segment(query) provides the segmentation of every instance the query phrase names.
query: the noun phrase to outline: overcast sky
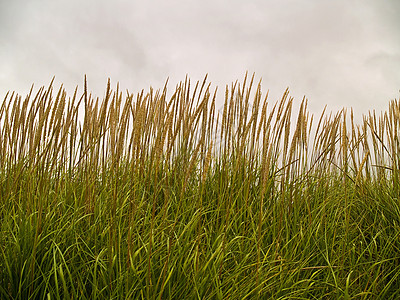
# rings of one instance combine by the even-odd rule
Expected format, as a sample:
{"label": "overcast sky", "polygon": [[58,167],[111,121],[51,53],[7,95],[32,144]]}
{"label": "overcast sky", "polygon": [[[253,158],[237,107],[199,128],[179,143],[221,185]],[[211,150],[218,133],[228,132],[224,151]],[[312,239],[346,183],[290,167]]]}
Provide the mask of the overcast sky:
{"label": "overcast sky", "polygon": [[0,94],[2,99],[8,90],[14,90],[24,95],[29,91],[31,84],[35,83],[35,92],[41,85],[48,85],[52,77],[56,76],[55,87],[63,83],[70,94],[77,84],[82,91],[84,74],[87,74],[89,88],[96,96],[103,97],[106,86],[107,78],[111,78],[112,88],[119,82],[122,89],[135,93],[150,86],[161,88],[168,76],[170,91],[187,75],[194,81],[203,79],[207,72],[213,87],[219,86],[219,98],[222,102],[224,85],[236,80],[242,80],[246,71],[255,72],[257,81],[262,78],[263,92],[270,90],[270,101],[275,102],[289,86],[292,95],[299,103],[305,95],[309,101],[309,110],[318,114],[326,104],[331,112],[346,107],[353,107],[358,115],[373,109],[384,110],[391,99],[399,99],[400,79],[400,0],[377,1],[373,0],[201,0],[148,0],[144,1],[132,0],[38,0],[34,1],[10,0],[0,0]]}

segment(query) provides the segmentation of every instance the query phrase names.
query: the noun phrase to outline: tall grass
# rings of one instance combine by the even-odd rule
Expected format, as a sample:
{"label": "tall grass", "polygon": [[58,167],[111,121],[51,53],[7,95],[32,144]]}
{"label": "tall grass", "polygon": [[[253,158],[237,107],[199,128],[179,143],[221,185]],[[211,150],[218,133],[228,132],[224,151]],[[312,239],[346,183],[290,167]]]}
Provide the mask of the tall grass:
{"label": "tall grass", "polygon": [[6,95],[0,107],[0,299],[7,299],[281,299],[395,299],[400,297],[400,215],[399,194],[400,146],[398,134],[400,127],[400,107],[398,101],[391,101],[387,112],[377,116],[374,111],[363,117],[362,124],[354,124],[353,113],[345,110],[329,115],[324,111],[318,120],[307,111],[307,100],[301,101],[297,116],[291,115],[294,102],[287,89],[279,101],[271,103],[251,77],[226,89],[224,105],[221,111],[216,110],[218,92],[211,90],[206,78],[193,86],[188,78],[179,84],[171,97],[167,97],[167,89],[123,95],[118,86],[113,92],[109,82],[103,99],[95,98],[87,92],[86,79],[83,94],[68,97],[62,86],[55,93],[52,82],[47,89],[41,88],[34,97],[31,92],[24,98],[15,93]]}

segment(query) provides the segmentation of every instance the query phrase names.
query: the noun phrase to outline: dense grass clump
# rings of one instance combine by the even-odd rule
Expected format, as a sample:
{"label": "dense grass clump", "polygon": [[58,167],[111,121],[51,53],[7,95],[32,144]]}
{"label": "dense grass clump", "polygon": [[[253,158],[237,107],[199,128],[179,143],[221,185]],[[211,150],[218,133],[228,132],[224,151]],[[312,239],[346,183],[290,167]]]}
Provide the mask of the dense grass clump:
{"label": "dense grass clump", "polygon": [[123,96],[118,87],[114,93],[108,85],[103,101],[87,94],[86,81],[83,95],[68,97],[62,87],[54,94],[52,85],[24,98],[16,94],[6,95],[0,109],[0,299],[337,299],[396,299],[400,297],[400,206],[399,197],[400,145],[398,135],[400,128],[400,106],[395,99],[386,112],[378,116],[370,112],[359,125],[353,122],[353,113],[344,110],[334,115],[323,114],[316,122],[308,112],[306,100],[301,101],[297,116],[292,117],[293,100],[286,91],[281,100],[271,106],[261,88],[245,81],[226,88],[224,109],[216,110],[217,93],[205,81],[192,87],[189,80],[182,82],[167,100],[167,89]]}

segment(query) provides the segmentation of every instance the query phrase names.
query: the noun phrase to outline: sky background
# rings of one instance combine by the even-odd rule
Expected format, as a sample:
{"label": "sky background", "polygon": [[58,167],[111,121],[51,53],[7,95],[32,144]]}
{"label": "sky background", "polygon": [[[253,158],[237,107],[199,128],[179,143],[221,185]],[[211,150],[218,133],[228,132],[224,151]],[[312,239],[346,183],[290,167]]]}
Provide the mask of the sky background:
{"label": "sky background", "polygon": [[264,93],[269,90],[269,100],[274,103],[288,87],[298,106],[304,96],[308,98],[309,110],[318,115],[326,104],[329,111],[337,111],[344,107],[353,107],[357,116],[374,109],[378,111],[385,110],[390,100],[400,97],[400,0],[377,1],[373,0],[231,0],[227,1],[217,0],[157,0],[138,1],[116,0],[38,0],[34,1],[10,0],[0,0],[0,95],[2,99],[9,89],[25,96],[34,82],[36,91],[42,85],[47,86],[55,75],[55,89],[63,83],[70,96],[77,85],[82,92],[84,74],[88,79],[88,88],[95,96],[104,97],[108,77],[113,89],[119,81],[121,89],[136,93],[151,86],[157,89],[162,88],[168,76],[170,92],[187,74],[192,81],[202,80],[207,72],[213,87],[219,86],[218,101],[222,105],[225,85],[237,80],[242,81],[246,72],[255,73],[256,82],[262,78],[262,89]]}

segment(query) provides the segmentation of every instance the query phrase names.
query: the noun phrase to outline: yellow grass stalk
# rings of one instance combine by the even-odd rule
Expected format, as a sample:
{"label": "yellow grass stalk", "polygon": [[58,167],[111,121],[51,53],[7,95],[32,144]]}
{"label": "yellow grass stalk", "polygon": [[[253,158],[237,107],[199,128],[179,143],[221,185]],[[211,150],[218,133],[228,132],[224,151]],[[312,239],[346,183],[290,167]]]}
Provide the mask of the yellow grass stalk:
{"label": "yellow grass stalk", "polygon": [[[213,135],[215,120],[215,105],[217,93],[217,89],[215,89],[214,94],[212,99],[211,104],[208,121],[208,127],[206,137],[207,135],[207,143],[210,143],[213,139]],[[216,138],[216,133],[217,128],[216,127],[215,130],[214,138]],[[217,120],[216,124],[218,124],[218,120]],[[219,125],[215,126],[217,127]],[[218,115],[217,118],[218,119]]]}
{"label": "yellow grass stalk", "polygon": [[355,179],[355,183],[358,184],[359,184],[359,182],[362,176],[362,172],[363,168],[366,163],[368,159],[369,153],[370,155],[369,151],[367,151],[364,156],[363,159],[360,164],[359,167],[356,178]]}
{"label": "yellow grass stalk", "polygon": [[207,153],[205,159],[203,171],[202,174],[201,183],[203,186],[206,179],[207,174],[211,163],[211,158],[213,146],[213,141],[211,141],[210,145],[209,145]]}

